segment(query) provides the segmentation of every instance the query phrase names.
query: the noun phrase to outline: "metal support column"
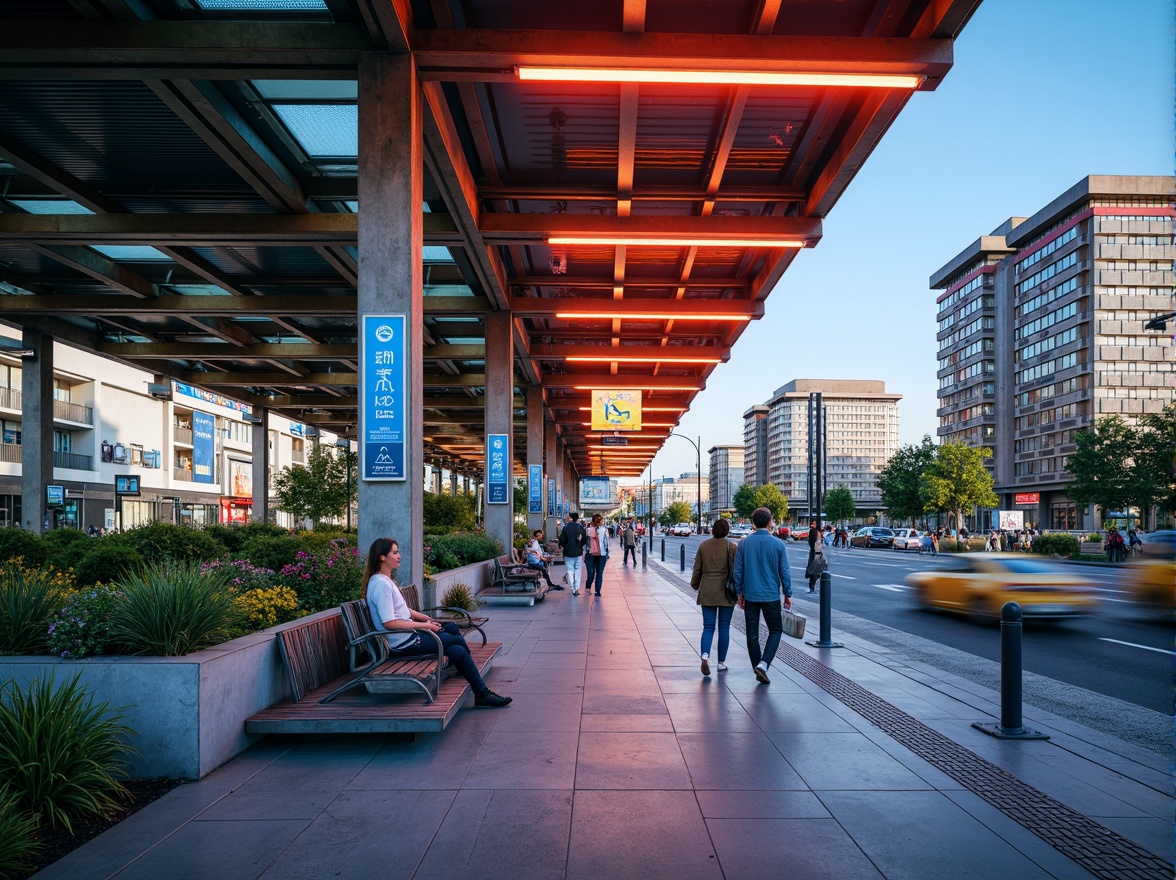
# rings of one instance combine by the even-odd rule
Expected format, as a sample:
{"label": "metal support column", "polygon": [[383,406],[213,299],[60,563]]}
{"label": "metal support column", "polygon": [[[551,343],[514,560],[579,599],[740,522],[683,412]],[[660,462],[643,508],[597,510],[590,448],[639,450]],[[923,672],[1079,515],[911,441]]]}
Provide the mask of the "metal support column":
{"label": "metal support column", "polygon": [[489,473],[486,476],[485,531],[489,537],[496,539],[508,553],[513,545],[513,468],[514,462],[513,439],[514,389],[513,360],[513,329],[510,312],[500,311],[486,314],[485,403],[485,434],[502,434],[506,436],[506,463],[508,483],[505,503],[490,503],[489,498],[491,488],[488,484]]}
{"label": "metal support column", "polygon": [[22,359],[22,438],[21,453],[22,473],[21,484],[24,527],[36,533],[40,533],[52,527],[52,513],[47,502],[47,486],[53,482],[53,442],[54,432],[53,415],[54,343],[52,337],[39,331],[25,328],[22,337],[22,347],[34,351],[33,357]]}
{"label": "metal support column", "polygon": [[252,472],[252,522],[264,523],[269,521],[269,445],[268,441],[269,429],[269,409],[262,407],[256,407],[253,414],[256,421],[251,424]]}

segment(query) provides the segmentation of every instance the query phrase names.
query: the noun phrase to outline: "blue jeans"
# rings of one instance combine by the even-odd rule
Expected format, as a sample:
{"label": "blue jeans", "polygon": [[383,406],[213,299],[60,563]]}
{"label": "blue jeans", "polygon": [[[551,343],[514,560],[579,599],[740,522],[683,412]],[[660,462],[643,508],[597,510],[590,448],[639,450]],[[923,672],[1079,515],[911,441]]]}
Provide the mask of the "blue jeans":
{"label": "blue jeans", "polygon": [[717,620],[719,632],[718,647],[718,661],[725,661],[729,645],[730,623],[734,608],[723,606],[705,606],[701,606],[703,618],[703,630],[701,640],[701,653],[709,656]]}
{"label": "blue jeans", "polygon": [[[781,603],[779,598],[769,602],[761,602],[745,601],[745,617],[747,642],[749,657],[753,666],[761,662],[769,667],[776,654],[783,632]],[[759,643],[760,618],[761,611],[767,624],[769,632],[762,654]]]}
{"label": "blue jeans", "polygon": [[420,644],[400,651],[393,649],[390,654],[423,654],[436,652],[436,642],[440,641],[443,646],[444,654],[460,674],[470,685],[476,695],[481,695],[487,692],[488,688],[481,676],[470,654],[468,646],[456,623],[446,622],[438,633],[419,631]]}
{"label": "blue jeans", "polygon": [[566,577],[571,588],[574,591],[579,591],[581,570],[582,556],[565,556]]}
{"label": "blue jeans", "polygon": [[604,556],[589,554],[585,554],[585,568],[586,572],[585,583],[585,590],[589,590],[593,589],[598,596],[601,592],[604,568],[608,560],[608,556]]}

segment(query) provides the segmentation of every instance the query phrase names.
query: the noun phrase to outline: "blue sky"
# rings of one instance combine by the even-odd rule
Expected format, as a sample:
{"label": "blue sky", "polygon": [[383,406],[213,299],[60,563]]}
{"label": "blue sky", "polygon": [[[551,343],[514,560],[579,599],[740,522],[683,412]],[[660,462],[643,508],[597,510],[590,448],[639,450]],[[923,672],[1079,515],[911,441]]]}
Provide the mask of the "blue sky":
{"label": "blue sky", "polygon": [[[901,443],[914,443],[937,430],[935,292],[928,289],[929,276],[972,242],[1013,215],[1028,216],[1089,174],[1171,174],[1173,170],[1173,12],[1170,0],[984,0],[955,43],[954,66],[936,91],[915,94],[825,221],[823,241],[800,254],[768,298],[765,317],[748,328],[734,348],[729,362],[718,367],[676,430],[702,441],[704,469],[709,446],[742,442],[742,412],[795,378],[883,379],[889,392],[900,393]],[[654,479],[695,470],[695,450],[687,441],[671,436],[650,465]]]}

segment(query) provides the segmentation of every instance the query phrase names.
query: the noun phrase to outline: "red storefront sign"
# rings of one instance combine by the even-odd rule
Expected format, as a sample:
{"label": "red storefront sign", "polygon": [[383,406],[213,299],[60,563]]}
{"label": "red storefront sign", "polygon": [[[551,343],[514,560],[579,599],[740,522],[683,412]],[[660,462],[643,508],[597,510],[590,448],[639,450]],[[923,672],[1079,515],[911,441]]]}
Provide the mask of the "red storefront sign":
{"label": "red storefront sign", "polygon": [[1015,504],[1020,505],[1038,504],[1040,500],[1040,493],[1036,492],[1030,493],[1015,493]]}

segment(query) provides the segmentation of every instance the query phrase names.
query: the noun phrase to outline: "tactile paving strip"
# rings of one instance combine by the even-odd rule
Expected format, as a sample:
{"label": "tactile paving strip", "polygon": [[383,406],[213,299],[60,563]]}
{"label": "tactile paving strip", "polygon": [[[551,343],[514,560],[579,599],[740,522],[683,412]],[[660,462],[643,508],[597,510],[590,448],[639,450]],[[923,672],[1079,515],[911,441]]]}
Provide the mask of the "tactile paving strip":
{"label": "tactile paving strip", "polygon": [[[777,657],[879,728],[883,732],[1030,831],[1095,876],[1107,880],[1173,880],[1172,864],[1013,776],[808,655],[782,642]],[[684,591],[690,588],[657,568],[652,571]],[[734,627],[745,632],[742,616],[737,614],[731,619]]]}

